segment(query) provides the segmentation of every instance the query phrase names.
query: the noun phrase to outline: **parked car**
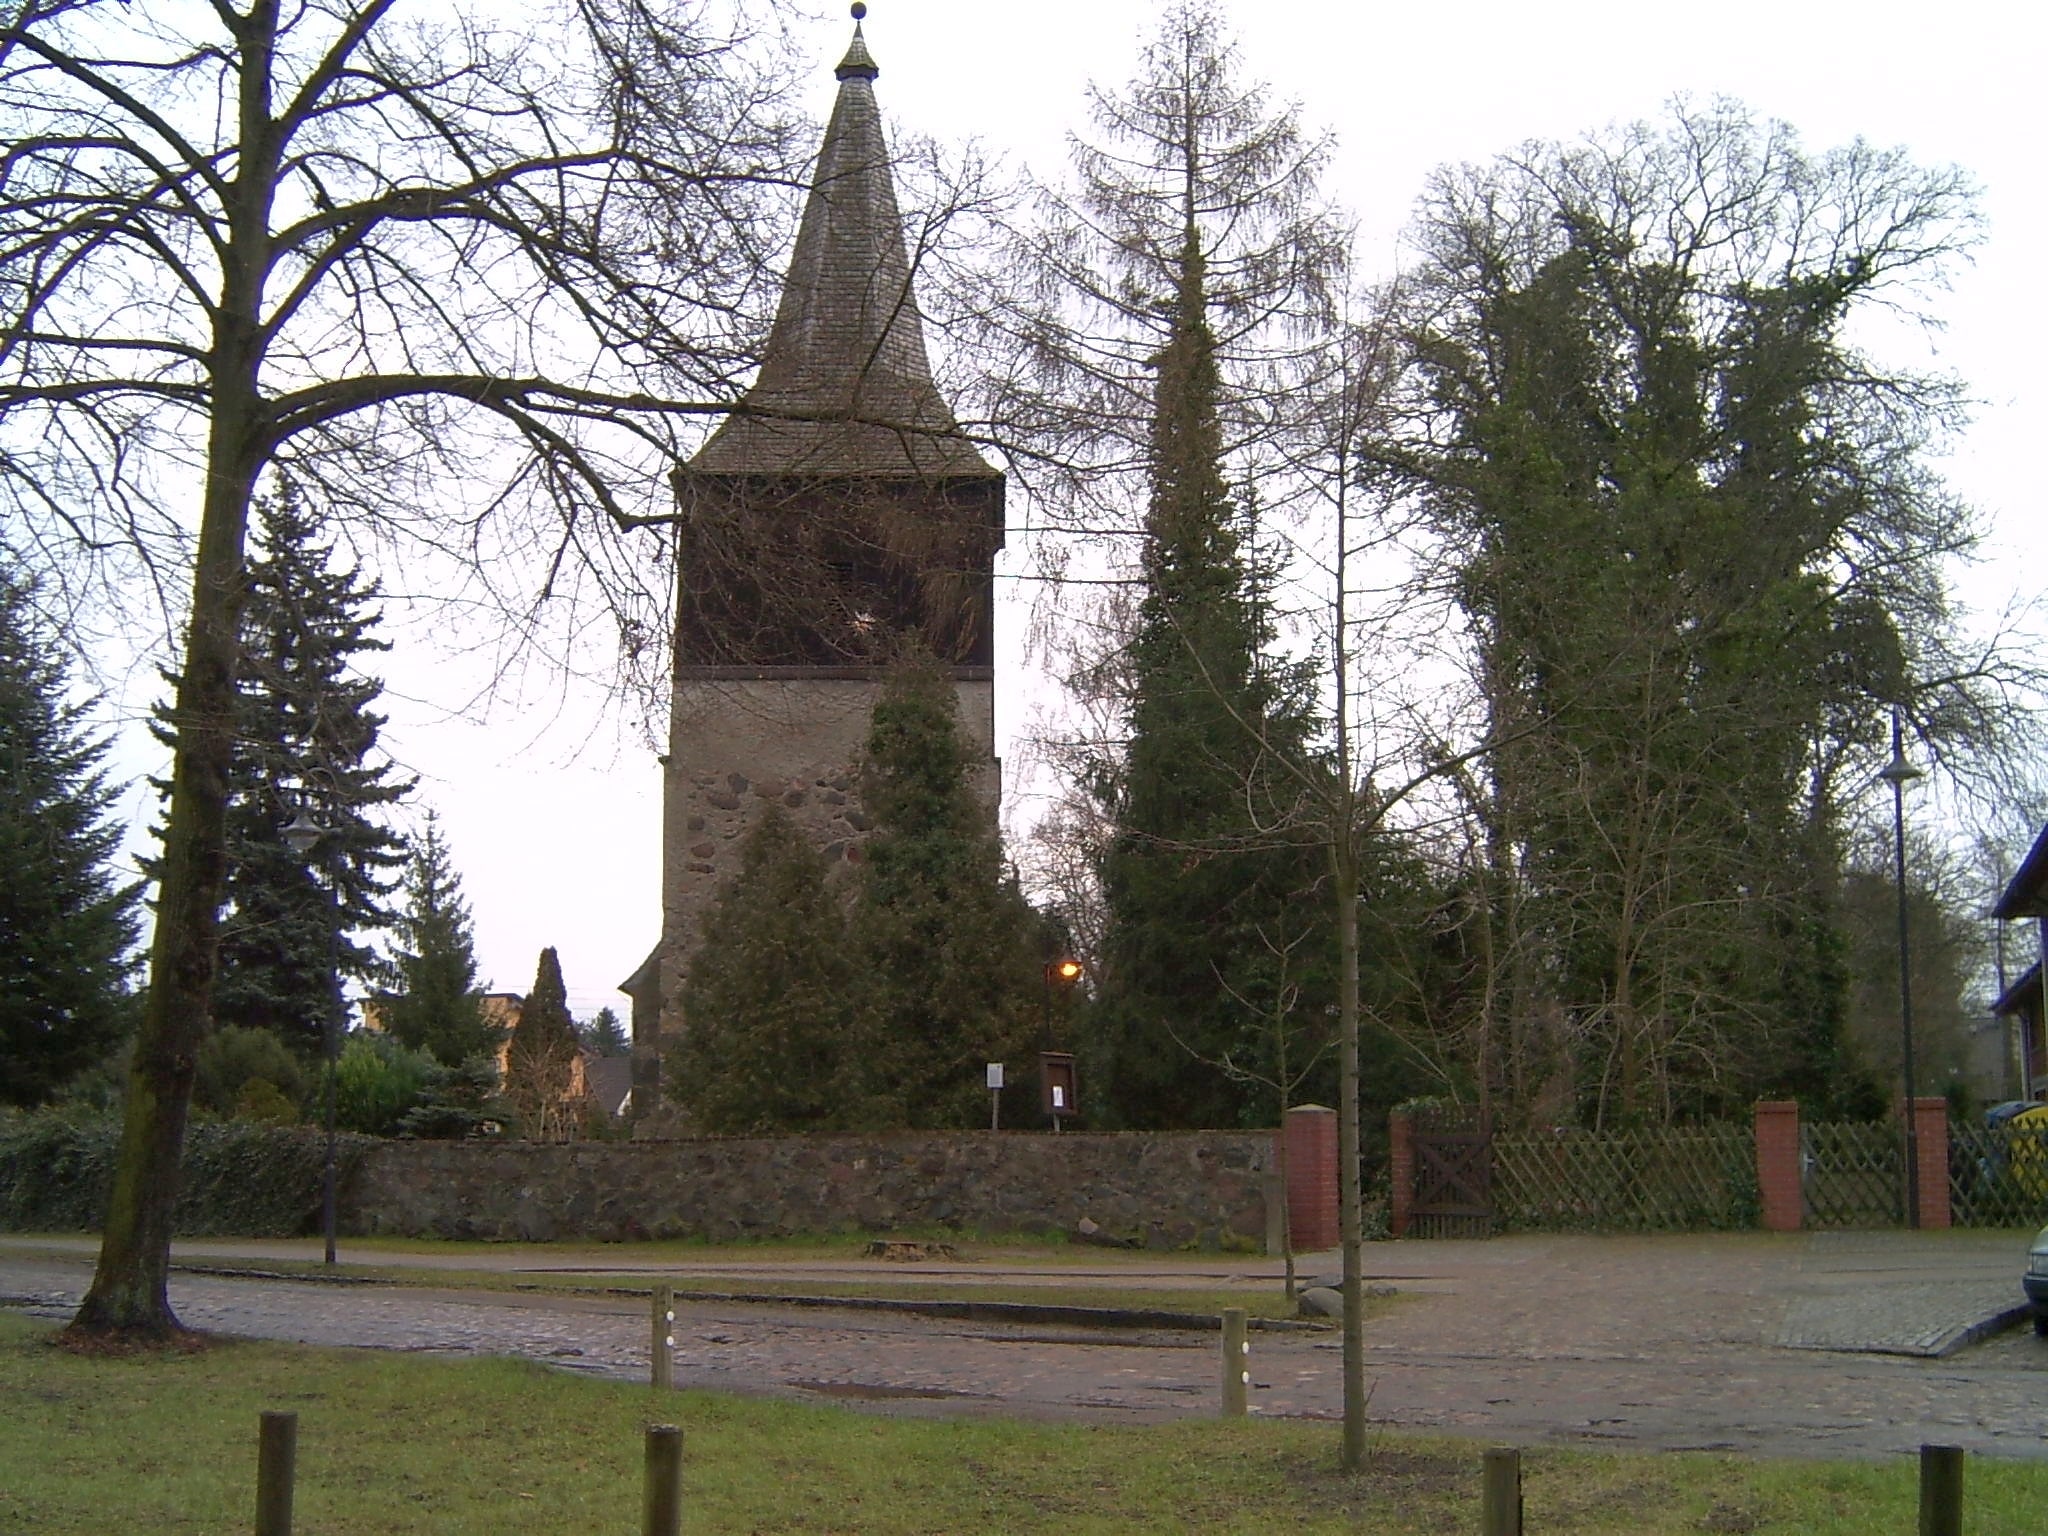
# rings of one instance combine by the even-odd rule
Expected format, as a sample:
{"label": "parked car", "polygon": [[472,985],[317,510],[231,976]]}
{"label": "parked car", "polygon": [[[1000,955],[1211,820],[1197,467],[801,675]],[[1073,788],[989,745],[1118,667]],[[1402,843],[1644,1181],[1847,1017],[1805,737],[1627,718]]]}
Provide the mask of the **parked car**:
{"label": "parked car", "polygon": [[2034,1238],[2029,1251],[2027,1268],[2022,1284],[2033,1308],[2032,1319],[2036,1335],[2048,1337],[2048,1228],[2043,1228]]}

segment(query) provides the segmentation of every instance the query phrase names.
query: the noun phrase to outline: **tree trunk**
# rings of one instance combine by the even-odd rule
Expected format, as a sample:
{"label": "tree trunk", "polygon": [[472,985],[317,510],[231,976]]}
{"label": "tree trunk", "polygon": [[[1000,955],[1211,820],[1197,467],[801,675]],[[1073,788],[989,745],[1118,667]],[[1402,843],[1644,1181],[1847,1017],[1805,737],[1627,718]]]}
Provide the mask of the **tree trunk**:
{"label": "tree trunk", "polygon": [[1340,1075],[1338,1137],[1340,1220],[1344,1283],[1342,1325],[1343,1433],[1340,1465],[1345,1472],[1362,1472],[1367,1458],[1366,1393],[1363,1340],[1364,1284],[1363,1280],[1360,1171],[1358,866],[1354,810],[1347,783],[1343,786],[1345,802],[1333,842],[1333,873],[1337,887],[1340,953]]}
{"label": "tree trunk", "polygon": [[181,1331],[166,1292],[179,1166],[199,1045],[207,1030],[218,936],[218,910],[225,882],[225,817],[233,740],[234,682],[243,576],[243,536],[255,469],[244,465],[240,473],[210,478],[203,516],[186,652],[175,704],[177,739],[147,997],[128,1075],[119,1155],[94,1280],[68,1331],[75,1335],[124,1334],[161,1339]]}

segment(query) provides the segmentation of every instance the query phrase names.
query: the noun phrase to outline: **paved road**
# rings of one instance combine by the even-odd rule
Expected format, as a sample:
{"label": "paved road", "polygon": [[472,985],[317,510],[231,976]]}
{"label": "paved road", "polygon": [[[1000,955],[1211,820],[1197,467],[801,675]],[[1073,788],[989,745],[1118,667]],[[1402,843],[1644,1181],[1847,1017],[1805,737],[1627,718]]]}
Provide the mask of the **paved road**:
{"label": "paved road", "polygon": [[[1643,1238],[1526,1237],[1479,1242],[1375,1244],[1367,1268],[1403,1298],[1369,1330],[1374,1421],[1520,1443],[1728,1449],[1767,1454],[1883,1454],[1938,1440],[1993,1454],[2048,1458],[2048,1346],[2020,1327],[1941,1357],[1935,1353],[2013,1305],[2021,1235],[1951,1233]],[[846,1311],[690,1301],[677,1307],[678,1384],[837,1400],[907,1412],[996,1412],[1038,1417],[1147,1419],[1213,1412],[1217,1371],[1214,1334],[972,1324]],[[648,1344],[645,1302],[633,1299],[244,1280],[179,1273],[173,1302],[188,1324],[224,1332],[327,1344],[524,1355],[566,1366],[645,1379]],[[1253,1345],[1254,1411],[1275,1416],[1335,1417],[1341,1405],[1335,1335],[1259,1333]],[[974,1279],[1071,1284],[1077,1267],[826,1264],[664,1264],[658,1271],[751,1279],[890,1274],[908,1293]],[[29,1297],[54,1313],[74,1302],[89,1275],[90,1247],[56,1249],[0,1238],[0,1296]],[[1229,1283],[1272,1266],[1133,1260],[1089,1268],[1089,1283],[1169,1273],[1178,1286]],[[586,1266],[588,1257],[506,1248],[490,1264],[506,1271]],[[628,1249],[608,1249],[604,1262],[645,1282]]]}

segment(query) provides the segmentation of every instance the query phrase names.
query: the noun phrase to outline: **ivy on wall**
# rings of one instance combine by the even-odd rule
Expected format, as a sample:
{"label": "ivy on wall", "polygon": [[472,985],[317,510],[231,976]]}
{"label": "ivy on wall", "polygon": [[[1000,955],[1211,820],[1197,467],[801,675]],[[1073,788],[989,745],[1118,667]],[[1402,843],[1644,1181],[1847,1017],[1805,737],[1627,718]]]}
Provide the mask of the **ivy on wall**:
{"label": "ivy on wall", "polygon": [[[281,1237],[305,1234],[317,1228],[321,1199],[325,1135],[317,1129],[227,1121],[190,1126],[187,1133],[174,1230],[181,1236]],[[118,1151],[120,1124],[112,1119],[80,1120],[54,1113],[0,1117],[0,1231],[95,1231],[102,1219]],[[337,1180],[344,1187],[371,1139],[347,1135],[337,1137]]]}

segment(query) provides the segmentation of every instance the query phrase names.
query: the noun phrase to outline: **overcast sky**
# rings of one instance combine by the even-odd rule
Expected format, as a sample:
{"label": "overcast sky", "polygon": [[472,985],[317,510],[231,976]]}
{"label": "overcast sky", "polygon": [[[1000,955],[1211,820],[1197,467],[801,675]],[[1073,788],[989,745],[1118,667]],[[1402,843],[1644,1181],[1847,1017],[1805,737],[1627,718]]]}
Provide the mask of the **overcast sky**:
{"label": "overcast sky", "polygon": [[[1393,272],[1402,228],[1430,169],[1447,162],[1483,160],[1528,138],[1553,138],[1656,113],[1672,94],[1729,95],[1795,126],[1815,151],[1859,135],[1882,146],[1904,145],[1920,163],[1958,163],[1982,182],[1990,239],[1937,304],[1944,332],[1901,334],[1893,361],[1955,371],[1979,401],[1974,425],[1945,470],[1953,487],[1983,511],[1990,533],[1986,562],[1958,582],[1964,598],[1982,611],[2040,592],[2048,537],[2035,481],[2047,340],[2040,267],[2048,242],[2042,206],[2043,23],[2031,7],[1732,0],[1710,7],[1623,3],[1392,5],[1266,0],[1231,7],[1249,77],[1265,79],[1340,139],[1328,191],[1357,218],[1365,277]],[[557,945],[577,1016],[626,1001],[613,991],[659,936],[659,769],[635,722],[604,711],[595,699],[537,688],[523,708],[500,707],[486,720],[449,718],[475,688],[412,635],[388,662],[391,749],[441,816],[475,916],[481,977],[503,990],[525,991],[541,946]],[[1127,79],[1160,7],[1134,0],[1050,0],[1002,6],[963,0],[873,0],[864,30],[881,70],[876,91],[893,134],[966,141],[1053,176],[1091,80],[1113,86]],[[798,26],[815,59],[810,107],[822,121],[851,28],[842,5]],[[998,734],[1020,729],[1022,686],[999,672]],[[1015,665],[1020,627],[1014,609],[999,615],[999,655]],[[1029,807],[1011,807],[1012,826],[1029,824]],[[120,769],[148,760],[130,745]]]}

